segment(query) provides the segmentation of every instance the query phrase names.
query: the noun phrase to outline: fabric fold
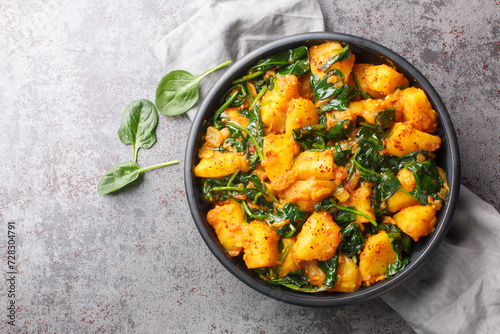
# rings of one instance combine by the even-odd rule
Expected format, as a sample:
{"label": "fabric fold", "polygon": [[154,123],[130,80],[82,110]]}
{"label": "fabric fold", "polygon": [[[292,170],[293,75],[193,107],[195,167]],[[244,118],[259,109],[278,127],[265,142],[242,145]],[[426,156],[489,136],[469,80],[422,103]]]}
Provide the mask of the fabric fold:
{"label": "fabric fold", "polygon": [[[148,42],[161,65],[165,74],[173,70],[185,70],[195,75],[200,74],[213,67],[228,60],[236,61],[251,51],[272,41],[290,35],[307,32],[324,30],[324,23],[321,10],[316,1],[278,0],[269,1],[265,0],[250,1],[238,0],[196,0],[177,14],[166,19],[148,38]],[[200,101],[225,70],[224,68],[204,78],[200,84]],[[189,117],[193,120],[197,107],[188,112]]]}

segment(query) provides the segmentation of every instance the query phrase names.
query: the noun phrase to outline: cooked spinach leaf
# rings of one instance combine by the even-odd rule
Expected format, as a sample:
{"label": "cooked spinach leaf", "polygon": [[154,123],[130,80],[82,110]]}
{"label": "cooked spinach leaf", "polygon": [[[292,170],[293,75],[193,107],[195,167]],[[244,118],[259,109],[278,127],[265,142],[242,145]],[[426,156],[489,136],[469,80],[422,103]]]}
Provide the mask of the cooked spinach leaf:
{"label": "cooked spinach leaf", "polygon": [[354,125],[351,120],[347,119],[342,120],[338,120],[338,122],[328,130],[326,130],[326,124],[320,124],[311,126],[307,126],[293,130],[293,137],[298,144],[305,150],[314,151],[321,151],[330,148],[327,144],[327,140],[339,141],[347,138]]}
{"label": "cooked spinach leaf", "polygon": [[338,255],[336,253],[332,258],[326,261],[318,261],[317,263],[318,267],[322,270],[325,275],[325,277],[323,281],[323,286],[327,289],[328,289],[332,288],[335,284],[337,280],[338,259]]}
{"label": "cooked spinach leaf", "polygon": [[254,66],[250,68],[249,73],[256,70],[261,71],[265,71],[273,68],[277,66],[282,66],[281,69],[286,68],[290,66],[294,66],[297,61],[307,59],[308,61],[309,55],[309,51],[307,47],[303,46],[300,47],[280,52],[260,60]]}
{"label": "cooked spinach leaf", "polygon": [[373,225],[377,226],[377,222],[367,215],[363,213],[358,211],[351,207],[345,207],[337,204],[334,199],[333,197],[327,197],[314,205],[314,211],[318,212],[321,211],[325,211],[330,213],[330,214],[334,212],[335,210],[344,211],[357,215],[359,215],[369,220]]}
{"label": "cooked spinach leaf", "polygon": [[339,246],[340,251],[349,257],[353,257],[358,255],[362,250],[364,246],[364,240],[361,228],[358,223],[351,223],[341,230],[341,242]]}
{"label": "cooked spinach leaf", "polygon": [[350,51],[349,50],[349,45],[346,45],[341,51],[326,61],[322,64],[321,69],[325,73],[334,63],[349,59],[351,55]]}
{"label": "cooked spinach leaf", "polygon": [[339,143],[334,144],[334,161],[336,165],[341,166],[345,166],[346,164],[349,160],[350,155],[352,154],[352,150],[350,149],[344,150],[341,148]]}

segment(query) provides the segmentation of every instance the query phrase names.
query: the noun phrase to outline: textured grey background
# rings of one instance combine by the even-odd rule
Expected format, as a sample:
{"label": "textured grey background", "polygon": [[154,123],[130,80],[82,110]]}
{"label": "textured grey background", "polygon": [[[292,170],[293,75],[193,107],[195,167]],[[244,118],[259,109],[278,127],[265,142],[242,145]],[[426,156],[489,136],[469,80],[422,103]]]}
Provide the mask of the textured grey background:
{"label": "textured grey background", "polygon": [[[314,309],[286,305],[263,296],[247,287],[225,271],[202,242],[190,216],[185,198],[182,161],[190,123],[188,117],[160,117],[157,143],[151,150],[140,150],[139,161],[142,166],[178,158],[182,164],[148,172],[139,183],[116,195],[99,196],[95,189],[99,178],[112,164],[130,159],[133,150],[120,142],[116,134],[123,108],[138,97],[153,100],[157,83],[164,74],[144,39],[163,20],[185,5],[179,0],[160,3],[150,0],[140,1],[24,1],[2,0],[0,4],[0,177],[0,244],[2,273],[6,271],[7,221],[16,221],[18,247],[17,326],[13,329],[6,325],[6,288],[0,284],[0,332],[35,332],[204,333],[327,333],[362,332],[413,333],[405,321],[379,299],[355,306],[338,309]],[[499,109],[500,10],[498,1],[465,0],[443,1],[341,1],[320,1],[328,30],[353,34],[373,39],[405,57],[425,74],[441,95],[451,114],[458,135],[462,159],[463,183],[485,200],[499,209],[500,172]]]}

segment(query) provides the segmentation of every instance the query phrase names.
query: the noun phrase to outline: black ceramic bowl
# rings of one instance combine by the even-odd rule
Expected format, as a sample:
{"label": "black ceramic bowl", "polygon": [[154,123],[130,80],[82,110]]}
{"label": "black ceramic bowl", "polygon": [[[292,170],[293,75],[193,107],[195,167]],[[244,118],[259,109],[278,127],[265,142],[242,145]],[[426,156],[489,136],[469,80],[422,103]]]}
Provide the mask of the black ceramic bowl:
{"label": "black ceramic bowl", "polygon": [[[416,272],[419,267],[436,251],[448,230],[451,223],[459,192],[460,182],[460,170],[458,146],[454,128],[447,110],[438,94],[429,82],[414,66],[397,54],[374,42],[351,35],[324,32],[299,34],[274,41],[250,53],[232,65],[214,86],[203,101],[193,122],[188,141],[185,162],[185,182],[187,198],[194,221],[204,241],[215,256],[233,275],[252,288],[274,299],[301,306],[322,307],[344,306],[365,301],[381,295],[402,282]],[[263,57],[302,45],[311,46],[328,40],[348,43],[358,62],[392,65],[410,81],[410,85],[424,90],[439,116],[439,127],[436,132],[442,139],[442,144],[437,154],[436,162],[446,171],[450,189],[448,202],[438,214],[438,219],[434,232],[428,236],[419,240],[415,245],[408,266],[396,275],[367,287],[361,287],[358,291],[351,293],[333,293],[325,292],[314,294],[298,292],[283,287],[271,285],[259,279],[253,270],[248,270],[241,258],[231,258],[220,244],[213,228],[208,224],[206,216],[211,207],[201,195],[201,181],[194,176],[193,168],[198,162],[196,156],[201,135],[200,129],[205,119],[211,118],[218,107],[222,95],[232,86],[231,82],[242,75],[250,66]]]}

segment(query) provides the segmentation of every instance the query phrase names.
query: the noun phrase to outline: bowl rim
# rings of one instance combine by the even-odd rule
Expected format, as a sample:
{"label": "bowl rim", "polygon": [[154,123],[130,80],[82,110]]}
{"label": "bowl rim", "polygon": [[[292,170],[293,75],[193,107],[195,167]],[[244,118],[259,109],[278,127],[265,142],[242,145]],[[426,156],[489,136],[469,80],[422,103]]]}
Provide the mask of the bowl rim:
{"label": "bowl rim", "polygon": [[[314,307],[327,307],[346,306],[366,301],[384,294],[410,277],[425,263],[438,248],[450,226],[458,198],[460,187],[460,158],[457,137],[449,114],[445,105],[437,92],[427,79],[410,63],[405,59],[391,50],[371,40],[349,34],[329,32],[312,32],[293,35],[278,39],[254,50],[232,64],[210,90],[200,105],[191,127],[186,147],[185,166],[185,180],[186,194],[190,210],[200,235],[212,253],[227,270],[248,286],[261,293],[274,299],[294,305]],[[448,202],[442,209],[440,220],[436,226],[435,230],[428,238],[427,245],[417,259],[411,261],[409,265],[398,274],[372,285],[365,290],[352,293],[329,293],[321,295],[303,293],[280,287],[273,286],[259,279],[252,277],[233,262],[226,252],[222,250],[206,228],[197,199],[202,197],[199,191],[195,186],[195,179],[193,171],[193,165],[195,158],[195,149],[199,131],[206,117],[215,111],[208,108],[212,100],[218,96],[231,78],[247,68],[257,60],[268,54],[292,47],[293,44],[325,41],[327,40],[340,41],[384,56],[396,65],[409,73],[424,90],[439,116],[439,122],[444,131],[442,137],[446,137],[446,142],[448,159],[447,164],[452,169],[447,174],[449,189],[449,197]]]}

